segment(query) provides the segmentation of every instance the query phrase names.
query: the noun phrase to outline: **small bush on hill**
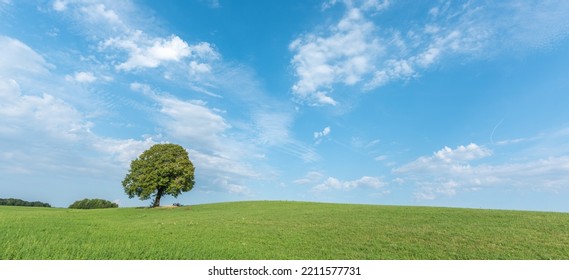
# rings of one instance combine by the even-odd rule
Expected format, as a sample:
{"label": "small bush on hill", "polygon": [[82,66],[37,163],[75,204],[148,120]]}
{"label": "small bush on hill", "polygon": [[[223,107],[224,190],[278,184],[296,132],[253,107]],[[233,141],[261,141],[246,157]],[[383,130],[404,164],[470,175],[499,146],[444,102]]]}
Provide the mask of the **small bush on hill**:
{"label": "small bush on hill", "polygon": [[111,202],[107,200],[99,199],[86,199],[88,198],[81,200],[75,202],[69,206],[69,208],[76,209],[93,209],[112,208],[118,208],[118,204]]}
{"label": "small bush on hill", "polygon": [[51,205],[47,203],[45,203],[38,201],[31,202],[22,200],[20,199],[10,198],[6,199],[0,198],[0,205],[13,206],[19,206],[38,207],[51,207]]}

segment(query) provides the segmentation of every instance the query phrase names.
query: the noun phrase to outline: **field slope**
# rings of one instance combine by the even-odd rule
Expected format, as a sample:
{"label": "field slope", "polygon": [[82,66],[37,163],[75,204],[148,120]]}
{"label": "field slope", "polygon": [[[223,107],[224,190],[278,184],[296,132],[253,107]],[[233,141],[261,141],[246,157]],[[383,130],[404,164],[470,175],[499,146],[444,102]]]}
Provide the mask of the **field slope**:
{"label": "field slope", "polygon": [[0,259],[569,259],[569,214],[559,213],[420,207],[407,207],[287,202],[237,202],[200,205],[188,207],[152,209],[123,208],[115,209],[85,210],[53,208],[0,207]]}

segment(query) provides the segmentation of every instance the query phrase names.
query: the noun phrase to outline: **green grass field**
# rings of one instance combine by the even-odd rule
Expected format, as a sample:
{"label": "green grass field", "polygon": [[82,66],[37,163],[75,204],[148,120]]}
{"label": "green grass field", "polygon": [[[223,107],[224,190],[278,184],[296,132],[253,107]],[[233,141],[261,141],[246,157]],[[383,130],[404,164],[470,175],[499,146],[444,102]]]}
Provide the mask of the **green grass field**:
{"label": "green grass field", "polygon": [[408,207],[285,202],[237,202],[201,205],[175,208],[145,209],[128,208],[89,210],[0,206],[0,259],[569,259],[569,213],[555,213],[423,207]]}

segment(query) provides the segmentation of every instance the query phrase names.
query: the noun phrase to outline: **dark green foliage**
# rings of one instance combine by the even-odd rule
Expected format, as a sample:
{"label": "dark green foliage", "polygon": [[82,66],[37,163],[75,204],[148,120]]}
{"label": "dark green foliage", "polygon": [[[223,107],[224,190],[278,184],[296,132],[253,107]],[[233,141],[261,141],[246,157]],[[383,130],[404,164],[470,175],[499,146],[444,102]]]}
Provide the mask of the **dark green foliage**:
{"label": "dark green foliage", "polygon": [[175,144],[156,144],[144,152],[136,159],[131,162],[130,169],[128,173],[122,182],[125,191],[129,196],[129,198],[136,196],[143,200],[153,197],[152,207],[156,207],[160,205],[160,200],[163,195],[171,195],[176,197],[183,192],[190,191],[194,185],[194,166],[190,160],[187,152],[182,146]]}
{"label": "dark green foliage", "polygon": [[85,198],[85,199],[78,201],[75,202],[69,206],[69,208],[76,209],[93,209],[112,208],[118,208],[118,204],[111,202],[107,200],[99,199],[89,199]]}
{"label": "dark green foliage", "polygon": [[13,206],[18,206],[37,207],[51,207],[51,205],[47,203],[45,203],[38,201],[31,202],[13,198],[4,199],[0,198],[0,205]]}

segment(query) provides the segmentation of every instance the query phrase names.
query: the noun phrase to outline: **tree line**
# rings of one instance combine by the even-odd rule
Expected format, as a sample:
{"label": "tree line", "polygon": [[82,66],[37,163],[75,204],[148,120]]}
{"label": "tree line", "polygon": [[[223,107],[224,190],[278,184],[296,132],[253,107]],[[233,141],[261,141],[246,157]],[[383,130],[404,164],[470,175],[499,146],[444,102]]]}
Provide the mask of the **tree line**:
{"label": "tree line", "polygon": [[0,205],[9,206],[17,206],[38,207],[50,207],[52,206],[48,203],[44,203],[39,201],[35,201],[31,202],[22,200],[21,199],[9,198],[8,199],[0,198]]}

